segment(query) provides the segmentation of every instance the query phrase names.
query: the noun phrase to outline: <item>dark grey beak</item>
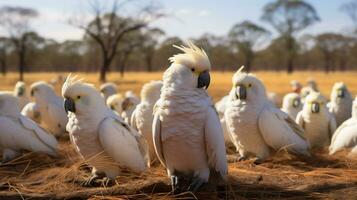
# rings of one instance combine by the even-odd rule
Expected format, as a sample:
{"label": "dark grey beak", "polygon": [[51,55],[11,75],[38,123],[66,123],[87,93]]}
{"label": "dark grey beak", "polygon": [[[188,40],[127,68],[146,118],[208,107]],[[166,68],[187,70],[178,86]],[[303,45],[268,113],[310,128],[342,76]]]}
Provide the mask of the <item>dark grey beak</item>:
{"label": "dark grey beak", "polygon": [[293,106],[294,108],[298,108],[300,105],[300,100],[299,99],[295,99],[293,102]]}
{"label": "dark grey beak", "polygon": [[70,112],[74,113],[76,112],[75,103],[72,99],[68,98],[68,99],[66,98],[64,103],[64,107],[67,114],[70,110]]}
{"label": "dark grey beak", "polygon": [[208,88],[210,84],[210,75],[208,70],[206,71],[205,71],[199,74],[197,88],[201,88],[208,89]]}
{"label": "dark grey beak", "polygon": [[236,89],[236,98],[241,100],[245,100],[247,97],[247,90],[245,86],[243,85],[238,85]]}
{"label": "dark grey beak", "polygon": [[312,113],[319,113],[320,109],[320,105],[318,103],[314,102],[315,103],[312,103],[311,109]]}
{"label": "dark grey beak", "polygon": [[340,98],[344,98],[345,94],[345,90],[343,89],[339,89],[338,91],[338,95],[336,95]]}

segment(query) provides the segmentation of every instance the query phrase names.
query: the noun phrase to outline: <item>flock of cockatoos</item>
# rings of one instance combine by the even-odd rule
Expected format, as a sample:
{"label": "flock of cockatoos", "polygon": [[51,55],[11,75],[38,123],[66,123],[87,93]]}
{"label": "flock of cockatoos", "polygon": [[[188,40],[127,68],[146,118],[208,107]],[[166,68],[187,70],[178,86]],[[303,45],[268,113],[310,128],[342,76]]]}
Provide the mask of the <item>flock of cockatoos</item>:
{"label": "flock of cockatoos", "polygon": [[164,73],[162,81],[152,81],[143,85],[139,99],[133,92],[118,94],[117,86],[112,83],[103,84],[99,89],[70,74],[65,80],[62,87],[62,96],[57,96],[53,86],[42,81],[31,84],[30,94],[33,102],[28,97],[25,84],[21,82],[17,83],[13,92],[0,92],[0,147],[3,163],[9,162],[24,151],[42,152],[56,157],[58,149],[57,138],[68,133],[72,144],[78,153],[88,165],[92,167],[92,176],[83,184],[89,186],[98,181],[106,185],[111,184],[124,168],[137,172],[142,172],[159,161],[166,169],[174,191],[196,191],[213,178],[226,180],[228,171],[226,153],[226,145],[234,145],[239,155],[239,160],[254,159],[255,163],[263,162],[277,151],[285,150],[296,155],[311,156],[312,150],[328,147],[330,155],[345,148],[352,148],[350,155],[357,154],[357,98],[354,102],[345,84],[337,82],[333,87],[329,101],[320,93],[314,81],[309,81],[308,86],[304,87],[297,81],[291,81],[293,91],[284,97],[281,110],[274,101],[276,95],[267,92],[263,83],[253,74],[244,73],[241,68],[233,75],[231,92],[214,105],[206,90],[209,86],[211,65],[208,57],[204,51],[191,43],[186,46],[174,46],[183,52],[170,57],[171,65]]}

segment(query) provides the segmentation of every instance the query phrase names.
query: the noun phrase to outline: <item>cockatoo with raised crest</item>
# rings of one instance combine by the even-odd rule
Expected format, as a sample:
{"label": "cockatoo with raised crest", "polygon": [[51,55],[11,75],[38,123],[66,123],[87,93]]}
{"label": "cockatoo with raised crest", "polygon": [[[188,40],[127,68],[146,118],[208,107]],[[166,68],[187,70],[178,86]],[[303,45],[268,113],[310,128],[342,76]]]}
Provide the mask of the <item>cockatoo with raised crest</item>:
{"label": "cockatoo with raised crest", "polygon": [[20,113],[19,99],[10,92],[0,92],[0,152],[2,152],[2,162],[7,162],[11,160],[20,155],[22,150],[45,153],[52,156],[57,156],[57,141],[54,136],[48,133],[37,124]]}
{"label": "cockatoo with raised crest", "polygon": [[67,115],[63,107],[64,102],[62,98],[56,95],[53,86],[43,81],[32,83],[31,88],[31,95],[35,100],[36,104],[40,111],[41,119],[44,124],[49,131],[53,134],[57,136],[63,135],[66,130],[66,125],[68,121]]}
{"label": "cockatoo with raised crest", "polygon": [[[180,191],[185,190],[196,191],[205,183],[207,183],[213,172],[218,174],[224,179],[226,179],[227,173],[227,167],[226,152],[223,134],[218,115],[214,108],[213,103],[206,90],[210,83],[210,71],[211,67],[209,59],[205,52],[191,43],[188,43],[188,47],[182,46],[173,46],[184,52],[169,58],[171,64],[168,69],[164,72],[163,79],[163,85],[160,98],[157,102],[154,109],[153,133],[155,150],[158,157],[161,162],[166,168],[174,191]],[[189,180],[190,184],[185,184],[185,180]]]}
{"label": "cockatoo with raised crest", "polygon": [[225,115],[226,123],[231,135],[232,140],[240,156],[240,160],[244,160],[250,157],[256,158],[256,162],[261,162],[270,156],[272,150],[277,151],[281,149],[285,149],[293,153],[298,154],[309,155],[309,145],[304,136],[303,129],[296,124],[294,120],[285,113],[271,104],[267,97],[264,85],[258,78],[251,74],[242,73],[243,67],[234,74],[232,80],[233,86],[230,92],[230,105],[226,110]]}
{"label": "cockatoo with raised crest", "polygon": [[305,103],[303,107],[303,110],[299,112],[297,116],[296,121],[300,126],[304,128],[305,132],[305,136],[308,140],[312,148],[322,148],[327,147],[330,143],[331,138],[333,134],[336,129],[336,122],[334,116],[328,110],[326,106],[327,101],[325,97],[323,97],[320,93],[316,92],[312,92],[305,98]]}
{"label": "cockatoo with raised crest", "polygon": [[146,169],[148,161],[147,148],[147,144],[144,138],[136,131],[127,124],[110,109],[106,105],[104,99],[94,86],[83,82],[75,77],[69,76],[64,84],[62,88],[62,95],[65,99],[64,107],[69,117],[69,121],[66,128],[69,133],[71,141],[78,152],[89,165],[93,167],[92,175],[85,184],[92,185],[96,179],[100,178],[98,174],[105,173],[104,184],[109,184],[120,174],[122,166],[136,172],[142,172]]}
{"label": "cockatoo with raised crest", "polygon": [[141,101],[136,107],[131,117],[131,126],[144,136],[148,143],[150,159],[150,162],[157,160],[153,142],[152,130],[153,118],[153,108],[155,104],[160,97],[162,85],[163,85],[162,81],[151,81],[143,85],[140,96],[141,97]]}

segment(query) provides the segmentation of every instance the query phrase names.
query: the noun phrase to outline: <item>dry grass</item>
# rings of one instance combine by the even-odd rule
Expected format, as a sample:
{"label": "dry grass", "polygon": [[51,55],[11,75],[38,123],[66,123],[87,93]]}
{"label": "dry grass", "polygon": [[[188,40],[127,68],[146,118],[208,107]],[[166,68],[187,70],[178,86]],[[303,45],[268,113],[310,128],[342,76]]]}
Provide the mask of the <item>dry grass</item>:
{"label": "dry grass", "polygon": [[[317,153],[311,158],[296,158],[283,153],[275,158],[260,165],[255,165],[249,161],[243,162],[234,162],[235,155],[229,154],[229,179],[227,185],[220,185],[217,191],[208,193],[192,194],[188,193],[175,196],[170,194],[169,181],[163,168],[159,164],[141,175],[125,173],[117,178],[117,184],[109,188],[83,188],[80,183],[90,174],[89,169],[84,165],[73,149],[68,140],[62,139],[59,158],[51,158],[45,155],[28,153],[10,163],[0,167],[0,199],[106,199],[110,200],[125,199],[190,199],[194,198],[205,199],[333,199],[357,199],[357,160],[347,159],[345,151],[331,157],[324,152]],[[294,79],[304,82],[310,77],[315,78],[324,94],[328,95],[331,87],[335,81],[344,81],[349,87],[353,94],[357,94],[357,81],[354,80],[357,74],[353,72],[329,74],[304,72],[287,75],[283,73],[260,72],[256,74],[264,81],[269,91],[273,91],[282,95],[290,90],[289,81]],[[119,84],[119,90],[124,91],[130,89],[139,94],[142,84],[150,80],[161,78],[162,73],[128,73],[124,79],[119,78],[118,74],[113,73],[108,75],[108,80]],[[212,83],[209,91],[216,101],[230,91],[232,73],[223,73],[213,72],[212,77]],[[31,83],[38,80],[49,80],[57,76],[52,73],[38,73],[34,74],[25,74],[26,82]],[[9,74],[0,82],[0,90],[11,90],[16,80],[17,74]],[[81,74],[87,81],[98,85],[97,74]],[[234,152],[231,148],[229,152]]]}

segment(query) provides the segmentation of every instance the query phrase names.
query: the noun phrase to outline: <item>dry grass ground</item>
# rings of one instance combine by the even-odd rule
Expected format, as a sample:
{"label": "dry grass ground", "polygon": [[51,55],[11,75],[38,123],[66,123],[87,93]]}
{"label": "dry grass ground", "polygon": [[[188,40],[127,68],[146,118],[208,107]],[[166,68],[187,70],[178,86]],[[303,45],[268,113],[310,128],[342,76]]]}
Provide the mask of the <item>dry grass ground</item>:
{"label": "dry grass ground", "polygon": [[[300,158],[292,157],[283,153],[260,165],[254,165],[251,161],[239,162],[234,162],[235,158],[233,149],[229,149],[229,179],[226,185],[220,185],[215,193],[185,194],[174,196],[170,194],[169,181],[163,168],[158,165],[142,174],[133,174],[125,173],[117,178],[117,184],[109,188],[87,188],[81,187],[81,183],[89,174],[89,170],[80,160],[67,140],[62,139],[59,158],[51,158],[45,155],[30,153],[25,154],[21,157],[7,164],[0,167],[0,199],[118,199],[189,199],[193,198],[208,199],[357,199],[357,160],[346,158],[346,153],[342,152],[332,157],[323,152],[314,153],[312,158]],[[357,94],[357,73],[351,72],[330,74],[303,72],[287,75],[283,73],[260,72],[256,74],[265,82],[268,91],[274,91],[281,95],[289,91],[289,81],[294,79],[305,83],[308,78],[312,77],[317,81],[322,92],[327,96],[334,82],[343,81],[348,85],[353,94]],[[155,79],[161,79],[162,73],[128,73],[122,80],[118,74],[113,73],[108,75],[108,80],[117,83],[121,92],[130,89],[138,94],[143,83]],[[222,73],[214,72],[212,76],[212,82],[209,91],[216,101],[230,90],[232,73]],[[0,90],[11,90],[16,81],[17,74],[10,74],[0,78]],[[31,83],[38,80],[44,80],[48,81],[58,75],[51,73],[37,73],[35,74],[26,74],[26,83]],[[87,74],[81,74],[87,81],[98,85],[97,74]]]}

